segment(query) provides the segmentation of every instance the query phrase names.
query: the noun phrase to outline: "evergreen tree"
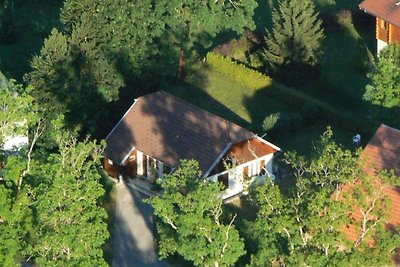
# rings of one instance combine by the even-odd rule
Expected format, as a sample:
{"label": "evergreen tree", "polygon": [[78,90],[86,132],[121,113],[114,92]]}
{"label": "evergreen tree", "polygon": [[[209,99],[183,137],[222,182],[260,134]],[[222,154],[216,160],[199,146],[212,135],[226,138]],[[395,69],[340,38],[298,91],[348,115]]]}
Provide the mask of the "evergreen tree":
{"label": "evergreen tree", "polygon": [[167,175],[161,184],[164,191],[162,196],[155,197],[149,201],[155,210],[155,214],[161,222],[158,224],[157,229],[160,236],[159,245],[161,258],[165,258],[170,255],[179,254],[188,261],[192,261],[195,266],[232,266],[241,255],[245,254],[243,241],[238,232],[233,224],[236,216],[232,217],[226,224],[222,219],[223,208],[222,200],[218,198],[220,191],[218,184],[206,181],[200,179],[201,173],[199,169],[198,163],[192,160],[188,161],[185,160],[181,162],[179,169],[171,175]]}
{"label": "evergreen tree", "polygon": [[400,107],[400,46],[397,44],[392,44],[380,51],[375,68],[370,72],[368,76],[371,80],[372,84],[366,87],[366,91],[363,98],[374,104],[387,108]]}
{"label": "evergreen tree", "polygon": [[90,41],[84,42],[85,38],[90,38],[91,35],[83,30],[85,28],[77,28],[73,35],[70,37],[61,33],[57,30],[53,30],[49,38],[45,40],[44,45],[39,56],[34,57],[31,64],[34,70],[24,78],[34,87],[32,94],[37,102],[40,102],[49,120],[57,118],[60,114],[64,114],[66,118],[66,123],[70,130],[80,129],[84,133],[95,134],[99,129],[98,121],[103,120],[108,115],[105,109],[107,102],[118,98],[118,89],[123,83],[120,76],[114,72],[115,68],[100,54],[94,55],[95,51],[91,49],[96,44]]}
{"label": "evergreen tree", "polygon": [[266,47],[264,50],[265,64],[268,71],[275,73],[283,80],[289,80],[298,82],[304,80],[304,76],[307,76],[307,72],[316,67],[319,63],[322,53],[321,43],[324,38],[323,30],[321,27],[322,21],[318,18],[318,14],[315,10],[315,4],[313,0],[283,0],[279,5],[279,9],[273,12],[273,29],[271,33],[267,31],[266,42]]}

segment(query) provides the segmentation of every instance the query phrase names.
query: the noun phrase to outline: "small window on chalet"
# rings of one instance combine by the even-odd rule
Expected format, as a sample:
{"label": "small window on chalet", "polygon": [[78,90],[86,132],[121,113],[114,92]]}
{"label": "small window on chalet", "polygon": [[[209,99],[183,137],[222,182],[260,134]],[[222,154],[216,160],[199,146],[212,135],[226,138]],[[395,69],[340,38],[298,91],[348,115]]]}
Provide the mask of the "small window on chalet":
{"label": "small window on chalet", "polygon": [[387,30],[388,28],[388,23],[385,21],[381,19],[379,19],[379,27],[382,29]]}
{"label": "small window on chalet", "polygon": [[225,173],[225,174],[218,176],[218,183],[222,183],[223,185],[223,190],[227,189],[229,186],[229,173]]}
{"label": "small window on chalet", "polygon": [[113,165],[113,161],[110,159],[108,159],[108,163],[109,165]]}
{"label": "small window on chalet", "polygon": [[133,161],[137,158],[135,157],[137,156],[134,155],[130,156],[128,160],[131,161]]}

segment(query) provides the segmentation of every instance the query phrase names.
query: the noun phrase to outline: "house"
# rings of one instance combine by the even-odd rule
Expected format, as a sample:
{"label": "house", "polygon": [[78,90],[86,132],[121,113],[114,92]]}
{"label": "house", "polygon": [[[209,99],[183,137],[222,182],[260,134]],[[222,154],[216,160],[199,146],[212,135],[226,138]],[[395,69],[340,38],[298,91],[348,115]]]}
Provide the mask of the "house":
{"label": "house", "polygon": [[365,0],[359,5],[360,9],[361,9],[375,17],[376,17],[376,30],[377,48],[377,52],[378,52],[389,44],[400,41],[400,0]]}
{"label": "house", "polygon": [[[365,161],[365,169],[368,173],[373,174],[381,170],[394,170],[395,175],[400,177],[400,131],[391,127],[382,124],[377,130],[363,151],[361,156]],[[391,201],[391,207],[389,219],[386,223],[386,229],[393,229],[393,226],[400,226],[400,187],[396,186],[394,187],[385,187],[384,193]],[[343,228],[342,230],[352,241],[356,241],[357,237],[357,228],[351,224]],[[351,218],[356,221],[360,221],[362,217],[361,213],[356,210],[350,214]],[[398,249],[396,255],[392,258],[396,265],[400,265],[400,249]],[[346,184],[344,190],[348,187],[353,185]]]}
{"label": "house", "polygon": [[[113,177],[126,178],[142,177],[152,182],[177,168],[181,159],[193,159],[197,160],[202,171],[202,177],[217,182],[224,183],[225,189],[220,196],[224,199],[240,194],[245,188],[246,181],[257,179],[262,176],[269,175],[273,177],[273,155],[281,149],[253,133],[227,120],[199,108],[163,91],[150,94],[140,97],[136,100],[106,138],[106,146],[103,164],[105,171]],[[228,170],[225,168],[226,164],[234,166]]]}

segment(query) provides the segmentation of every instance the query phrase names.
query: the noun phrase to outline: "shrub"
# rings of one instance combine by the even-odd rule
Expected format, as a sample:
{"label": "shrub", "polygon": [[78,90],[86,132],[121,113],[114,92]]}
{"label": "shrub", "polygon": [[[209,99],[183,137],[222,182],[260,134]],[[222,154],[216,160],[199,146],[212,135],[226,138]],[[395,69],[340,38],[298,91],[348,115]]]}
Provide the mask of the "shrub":
{"label": "shrub", "polygon": [[262,126],[263,130],[267,132],[274,128],[274,127],[278,121],[280,117],[280,113],[278,112],[279,113],[274,113],[267,116],[265,118],[262,124]]}
{"label": "shrub", "polygon": [[349,25],[353,23],[352,18],[352,13],[348,10],[342,10],[338,12],[337,11],[336,17],[337,23],[340,25]]}
{"label": "shrub", "polygon": [[230,59],[212,52],[211,52],[207,54],[207,62],[209,66],[222,74],[226,75],[234,80],[238,81],[245,85],[251,89],[256,90],[262,88],[268,87],[273,83],[271,78],[260,73],[256,71],[252,70],[241,64],[236,63]]}

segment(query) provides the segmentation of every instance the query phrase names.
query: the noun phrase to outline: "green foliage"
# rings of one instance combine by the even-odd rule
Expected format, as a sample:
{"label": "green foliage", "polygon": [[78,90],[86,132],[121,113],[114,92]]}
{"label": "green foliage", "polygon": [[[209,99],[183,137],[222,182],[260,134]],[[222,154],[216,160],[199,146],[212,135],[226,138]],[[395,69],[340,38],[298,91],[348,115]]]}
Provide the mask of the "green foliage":
{"label": "green foliage", "polygon": [[[83,38],[84,33],[78,28],[70,38],[56,30],[53,30],[51,35],[45,42],[40,55],[34,57],[31,64],[33,69],[25,78],[34,88],[32,94],[38,102],[42,103],[42,108],[50,119],[56,118],[61,114],[65,114],[70,129],[80,128],[87,132],[93,133],[99,127],[97,121],[102,120],[107,114],[105,110],[105,103],[117,98],[118,94],[118,88],[123,84],[121,80],[112,79],[106,80],[106,77],[115,77],[119,75],[112,73],[113,68],[101,55],[87,54],[95,51],[88,48],[91,45],[87,43],[80,43],[79,38]],[[96,57],[96,68],[94,68],[94,63],[93,56]]]}
{"label": "green foliage", "polygon": [[95,134],[101,131],[97,122],[103,120],[108,115],[105,109],[107,103],[117,100],[121,89],[130,90],[129,95],[135,94],[135,90],[145,91],[152,89],[164,81],[176,75],[178,71],[178,65],[183,66],[187,60],[197,59],[198,50],[210,47],[217,34],[225,30],[242,33],[245,27],[253,28],[252,16],[256,1],[212,1],[208,2],[190,1],[186,3],[179,1],[153,1],[147,0],[136,2],[125,0],[110,1],[102,0],[67,0],[61,11],[61,21],[66,29],[64,33],[54,30],[46,41],[39,55],[34,57],[31,64],[33,71],[24,78],[35,87],[35,98],[46,105],[47,110],[52,118],[65,113],[69,129],[82,128],[83,133]]}
{"label": "green foliage", "polygon": [[199,169],[198,163],[192,160],[182,160],[179,169],[172,174],[165,177],[161,184],[164,190],[163,195],[155,197],[149,201],[155,210],[155,214],[163,222],[156,227],[160,236],[159,245],[161,258],[165,258],[176,253],[180,255],[187,260],[192,261],[195,266],[232,266],[237,260],[241,256],[245,253],[243,241],[238,232],[233,224],[236,216],[232,218],[229,224],[224,223],[221,216],[223,212],[222,200],[219,199],[220,189],[216,183],[208,182],[201,179],[201,173]]}
{"label": "green foliage", "polygon": [[12,43],[18,40],[18,35],[16,25],[14,7],[14,0],[4,0],[0,5],[0,43]]}
{"label": "green foliage", "polygon": [[61,15],[61,20],[69,31],[73,31],[74,25],[78,25],[84,20],[94,21],[90,27],[102,50],[108,50],[108,53],[122,56],[122,66],[129,71],[139,74],[149,68],[159,70],[159,74],[172,74],[164,71],[171,69],[175,75],[179,64],[197,58],[198,50],[210,47],[215,36],[222,31],[230,31],[242,33],[245,27],[254,28],[254,24],[252,20],[253,11],[256,6],[256,1],[207,1],[203,2],[195,1],[188,1],[184,2],[176,0],[166,0],[154,2],[148,0],[138,3],[125,0],[120,0],[111,2],[103,0],[88,0],[82,1],[70,0],[65,2]]}
{"label": "green foliage", "polygon": [[268,131],[274,128],[274,127],[278,121],[280,117],[280,113],[274,113],[265,117],[265,118],[262,125],[263,130],[267,132]]}
{"label": "green foliage", "polygon": [[264,49],[265,63],[269,71],[276,74],[287,82],[288,77],[294,82],[299,83],[310,70],[318,65],[322,54],[322,50],[321,43],[324,38],[324,34],[321,25],[322,21],[318,18],[318,14],[315,10],[315,5],[313,0],[283,0],[279,6],[279,10],[275,10],[273,14],[273,31],[267,33],[266,39],[266,48]]}
{"label": "green foliage", "polygon": [[[329,128],[315,145],[314,155],[309,159],[300,156],[293,152],[286,153],[284,160],[293,170],[295,182],[295,187],[287,193],[282,193],[279,187],[272,181],[268,181],[262,186],[254,189],[252,194],[259,209],[256,220],[249,223],[249,231],[258,246],[258,251],[251,256],[251,266],[270,265],[279,265],[336,266],[351,263],[351,265],[362,265],[373,263],[390,264],[390,256],[398,245],[399,235],[384,230],[385,223],[390,205],[387,201],[388,197],[385,191],[396,180],[391,173],[380,173],[377,179],[364,174],[358,154],[342,148],[332,141],[332,132]],[[366,224],[367,228],[359,232],[359,240],[353,243],[345,236],[340,231],[344,225],[351,223],[349,215],[356,207],[364,211],[367,217]],[[368,238],[380,240],[371,248]],[[363,220],[355,222],[357,229],[362,229]],[[368,251],[368,263],[364,260],[366,251]],[[345,183],[354,186],[344,187]]]}
{"label": "green foliage", "polygon": [[221,73],[226,75],[234,80],[239,81],[254,90],[270,86],[273,83],[271,78],[260,73],[254,70],[248,68],[242,64],[235,63],[235,62],[228,58],[212,52],[207,54],[207,62],[210,67]]}
{"label": "green foliage", "polygon": [[107,227],[105,221],[106,211],[98,207],[98,201],[105,193],[99,181],[100,176],[96,168],[100,158],[99,147],[96,143],[87,141],[79,142],[68,134],[58,134],[59,152],[48,156],[46,162],[40,165],[40,169],[36,169],[34,175],[43,179],[37,190],[37,203],[35,207],[37,215],[36,242],[29,251],[34,255],[36,263],[42,266],[64,266],[68,265],[79,266],[106,266],[103,256],[102,245],[108,237]]}
{"label": "green foliage", "polygon": [[4,139],[21,134],[27,134],[29,126],[37,121],[36,111],[37,107],[33,102],[32,97],[28,93],[31,89],[30,87],[25,89],[20,86],[15,84],[13,80],[10,83],[5,79],[0,82],[0,106],[2,107],[0,110],[0,146],[3,146]]}
{"label": "green foliage", "polygon": [[[365,129],[369,126],[362,121],[356,119],[350,114],[334,107],[325,102],[308,95],[301,91],[278,83],[274,81],[268,76],[264,75],[259,72],[252,70],[241,64],[236,63],[230,59],[211,52],[207,54],[207,62],[209,67],[220,73],[225,75],[234,80],[242,83],[249,88],[253,90],[257,90],[267,88],[265,93],[294,108],[301,110],[303,107],[312,106],[319,110],[318,116],[326,116],[336,121],[340,122],[345,126],[353,126],[357,125],[357,128]],[[293,114],[289,117],[297,117],[298,115]],[[269,89],[273,84],[274,90]],[[307,119],[309,115],[305,115],[306,119]]]}
{"label": "green foliage", "polygon": [[396,107],[400,107],[400,46],[397,44],[392,44],[380,51],[377,62],[373,70],[368,75],[371,80],[371,85],[366,87],[366,91],[364,95],[364,99],[378,105],[389,108]]}
{"label": "green foliage", "polygon": [[25,135],[29,134],[29,146],[12,151],[4,151],[1,143],[0,152],[1,167],[0,172],[0,239],[0,266],[18,266],[22,260],[29,260],[43,266],[62,266],[71,265],[78,266],[105,265],[102,252],[102,245],[109,235],[104,220],[106,215],[104,210],[98,207],[99,200],[104,193],[99,181],[100,176],[97,171],[100,156],[101,146],[87,140],[80,142],[63,126],[63,116],[52,122],[51,134],[56,143],[51,152],[38,149],[36,145],[42,135],[47,124],[41,116],[39,107],[30,95],[30,87],[26,88],[16,84],[11,80],[9,84],[2,81],[0,93],[1,108],[0,113],[0,140],[4,140],[8,137],[18,134]]}
{"label": "green foliage", "polygon": [[263,122],[262,126],[264,131],[265,131],[273,130],[273,133],[279,134],[280,132],[289,130],[293,131],[297,130],[301,127],[303,122],[302,120],[302,116],[298,113],[278,112],[279,113],[274,113],[267,116],[266,117]]}

